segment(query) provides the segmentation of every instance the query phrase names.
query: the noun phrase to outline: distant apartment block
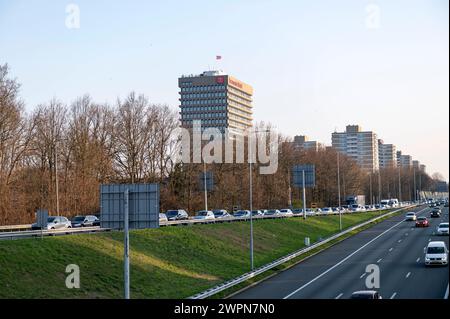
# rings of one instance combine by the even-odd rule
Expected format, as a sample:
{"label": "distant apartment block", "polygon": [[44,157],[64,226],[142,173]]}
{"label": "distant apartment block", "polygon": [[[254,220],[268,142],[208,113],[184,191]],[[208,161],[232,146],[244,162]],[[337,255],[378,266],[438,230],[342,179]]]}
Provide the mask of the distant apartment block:
{"label": "distant apartment block", "polygon": [[293,143],[294,148],[302,150],[313,150],[318,151],[322,146],[319,142],[315,141],[310,141],[308,137],[309,136],[299,135],[298,136],[294,136],[294,140]]}
{"label": "distant apartment block", "polygon": [[400,155],[398,158],[398,166],[402,168],[412,168],[413,163],[412,162],[412,156],[408,155],[400,154]]}
{"label": "distant apartment block", "polygon": [[425,173],[426,171],[426,165],[422,164],[420,166],[420,171]]}
{"label": "distant apartment block", "polygon": [[417,160],[413,160],[412,162],[412,166],[415,170],[419,171],[420,169],[420,162]]}
{"label": "distant apartment block", "polygon": [[397,155],[396,146],[392,144],[385,144],[383,140],[379,139],[378,142],[379,168],[393,168],[397,167]]}
{"label": "distant apartment block", "polygon": [[379,155],[377,134],[371,131],[363,131],[359,125],[348,125],[345,132],[336,132],[332,133],[332,146],[342,153],[354,159],[359,165],[363,169],[367,171],[375,171],[379,169]]}
{"label": "distant apartment block", "polygon": [[187,128],[191,128],[194,120],[201,120],[202,128],[207,128],[211,127],[216,128],[223,132],[226,128],[237,131],[247,129],[252,127],[252,102],[253,88],[249,85],[221,71],[206,71],[199,75],[195,75],[183,76],[177,80],[180,90],[180,108],[181,126]]}

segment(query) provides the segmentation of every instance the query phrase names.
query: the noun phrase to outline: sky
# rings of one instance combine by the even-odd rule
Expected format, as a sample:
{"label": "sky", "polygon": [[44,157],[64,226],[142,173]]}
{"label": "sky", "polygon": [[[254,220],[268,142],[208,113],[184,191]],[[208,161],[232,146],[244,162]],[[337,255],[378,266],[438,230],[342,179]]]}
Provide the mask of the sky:
{"label": "sky", "polygon": [[[133,91],[146,95],[152,103],[167,104],[177,111],[179,105],[177,79],[183,74],[198,74],[209,69],[221,69],[254,87],[254,120],[271,123],[287,136],[304,135],[330,146],[332,131],[344,131],[347,124],[360,124],[364,130],[375,131],[385,143],[393,143],[405,154],[409,154],[427,166],[427,173],[439,172],[449,181],[449,0],[195,0],[185,1],[163,0],[137,1],[75,0],[71,1],[45,0],[0,0],[0,64],[8,63],[11,74],[22,84],[21,96],[29,113],[38,105],[55,98],[69,104],[83,94],[90,94],[95,101],[111,103]],[[222,60],[216,61],[216,55],[222,55]]]}

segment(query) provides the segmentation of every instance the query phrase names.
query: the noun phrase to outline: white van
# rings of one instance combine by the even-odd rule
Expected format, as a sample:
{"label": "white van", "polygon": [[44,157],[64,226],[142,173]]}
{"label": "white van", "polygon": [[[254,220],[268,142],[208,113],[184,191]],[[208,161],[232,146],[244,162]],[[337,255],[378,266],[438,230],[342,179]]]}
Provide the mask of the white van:
{"label": "white van", "polygon": [[444,241],[433,241],[429,242],[428,246],[424,249],[425,255],[425,264],[426,266],[437,265],[448,265],[448,252],[449,252]]}

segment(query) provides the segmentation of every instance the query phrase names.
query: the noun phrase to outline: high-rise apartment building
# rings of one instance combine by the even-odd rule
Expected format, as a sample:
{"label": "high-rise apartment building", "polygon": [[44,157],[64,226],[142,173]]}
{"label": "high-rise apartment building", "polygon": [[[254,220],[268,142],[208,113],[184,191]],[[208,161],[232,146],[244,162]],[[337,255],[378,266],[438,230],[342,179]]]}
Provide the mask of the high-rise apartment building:
{"label": "high-rise apartment building", "polygon": [[417,160],[413,160],[412,162],[412,166],[415,170],[419,171],[420,169],[420,162]]}
{"label": "high-rise apartment building", "polygon": [[348,125],[345,132],[336,132],[332,133],[332,146],[342,153],[354,159],[359,165],[363,169],[367,171],[375,171],[379,169],[378,144],[377,134],[370,131],[363,131],[359,125]]}
{"label": "high-rise apartment building", "polygon": [[379,164],[379,168],[393,168],[397,167],[397,155],[396,146],[392,144],[385,144],[383,140],[379,139],[378,142]]}
{"label": "high-rise apartment building", "polygon": [[212,127],[220,129],[223,132],[226,128],[237,131],[247,129],[252,127],[252,102],[253,88],[249,85],[221,71],[206,71],[199,75],[182,76],[178,81],[180,92],[180,109],[181,123],[182,127],[191,128],[194,120],[201,120],[202,128]]}

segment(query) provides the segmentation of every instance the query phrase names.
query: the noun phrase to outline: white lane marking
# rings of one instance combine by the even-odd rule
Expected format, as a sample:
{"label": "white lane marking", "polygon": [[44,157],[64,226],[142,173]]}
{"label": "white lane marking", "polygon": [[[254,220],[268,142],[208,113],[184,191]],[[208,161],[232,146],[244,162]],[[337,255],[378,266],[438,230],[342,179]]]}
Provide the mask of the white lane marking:
{"label": "white lane marking", "polygon": [[392,246],[389,250],[390,253],[393,249]]}
{"label": "white lane marking", "polygon": [[449,291],[449,285],[448,283],[447,287],[444,297],[444,299],[448,299]]}
{"label": "white lane marking", "polygon": [[334,298],[336,299],[340,299],[343,295],[343,293],[340,293],[339,295]]}
{"label": "white lane marking", "polygon": [[363,273],[360,277],[361,280],[366,274],[367,273]]}
{"label": "white lane marking", "polygon": [[[340,265],[360,251],[382,236],[390,231],[405,221],[401,219],[401,221],[397,223],[365,244],[343,259],[339,262],[322,273],[311,280],[305,284],[284,297],[283,299],[287,299],[289,298],[298,292],[302,290],[328,273]],[[426,210],[426,208],[422,209],[419,213]]]}
{"label": "white lane marking", "polygon": [[401,243],[402,242],[401,238],[399,241],[398,239],[398,243]]}
{"label": "white lane marking", "polygon": [[420,261],[420,257],[418,258],[417,258],[416,262],[419,262]]}
{"label": "white lane marking", "polygon": [[408,236],[408,233],[405,233],[405,236]]}
{"label": "white lane marking", "polygon": [[397,292],[394,292],[392,296],[391,295],[390,299],[394,299],[397,294]]}
{"label": "white lane marking", "polygon": [[405,278],[409,278],[409,277],[411,274],[411,272],[409,272],[407,273]]}
{"label": "white lane marking", "polygon": [[382,261],[382,258],[381,258],[376,262],[379,263]]}
{"label": "white lane marking", "polygon": [[430,237],[428,241],[431,242],[431,238]]}

